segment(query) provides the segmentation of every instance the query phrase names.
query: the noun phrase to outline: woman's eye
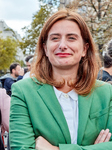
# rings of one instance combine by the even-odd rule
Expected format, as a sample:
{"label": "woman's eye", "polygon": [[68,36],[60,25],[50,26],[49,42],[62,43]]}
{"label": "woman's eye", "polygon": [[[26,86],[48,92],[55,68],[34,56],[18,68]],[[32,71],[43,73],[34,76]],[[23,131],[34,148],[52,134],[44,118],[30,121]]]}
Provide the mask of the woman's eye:
{"label": "woman's eye", "polygon": [[77,38],[71,37],[69,37],[69,39],[74,40]]}
{"label": "woman's eye", "polygon": [[57,37],[53,37],[52,40],[57,40],[59,38]]}

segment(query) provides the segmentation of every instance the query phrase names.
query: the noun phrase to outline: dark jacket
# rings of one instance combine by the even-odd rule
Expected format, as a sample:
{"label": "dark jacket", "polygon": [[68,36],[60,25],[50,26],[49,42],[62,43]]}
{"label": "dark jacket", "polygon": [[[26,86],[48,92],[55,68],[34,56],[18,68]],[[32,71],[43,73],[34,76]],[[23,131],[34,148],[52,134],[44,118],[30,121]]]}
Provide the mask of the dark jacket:
{"label": "dark jacket", "polygon": [[97,79],[99,80],[106,81],[104,82],[112,81],[112,77],[107,71],[101,70],[100,70],[98,74],[98,75]]}
{"label": "dark jacket", "polygon": [[12,74],[7,73],[9,74],[6,74],[1,77],[0,78],[0,84],[2,88],[5,88],[8,95],[11,96],[11,87],[13,83],[22,79],[24,77],[22,76],[18,76],[18,78],[14,78],[10,75]]}
{"label": "dark jacket", "polygon": [[8,95],[11,96],[11,88],[12,84],[22,79],[23,77],[24,76],[20,76],[16,79],[15,79],[11,77],[6,78],[4,82],[4,87],[6,90]]}

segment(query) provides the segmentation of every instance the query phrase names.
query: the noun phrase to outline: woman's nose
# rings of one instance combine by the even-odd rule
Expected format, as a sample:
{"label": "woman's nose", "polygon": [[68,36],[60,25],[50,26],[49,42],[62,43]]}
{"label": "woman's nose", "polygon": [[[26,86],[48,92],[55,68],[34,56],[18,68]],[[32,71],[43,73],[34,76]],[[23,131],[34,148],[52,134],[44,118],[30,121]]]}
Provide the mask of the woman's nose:
{"label": "woman's nose", "polygon": [[67,48],[67,43],[65,39],[62,39],[59,44],[59,49],[64,50],[68,49]]}

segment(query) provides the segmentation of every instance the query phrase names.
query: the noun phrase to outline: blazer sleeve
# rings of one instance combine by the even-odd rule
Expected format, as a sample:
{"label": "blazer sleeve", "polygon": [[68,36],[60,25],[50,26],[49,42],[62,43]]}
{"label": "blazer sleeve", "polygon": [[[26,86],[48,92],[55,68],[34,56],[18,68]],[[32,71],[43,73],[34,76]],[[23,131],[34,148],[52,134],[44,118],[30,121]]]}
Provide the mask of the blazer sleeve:
{"label": "blazer sleeve", "polygon": [[80,146],[76,144],[59,144],[59,149],[62,150],[111,150],[112,148],[112,142],[107,142],[98,144],[86,146]]}
{"label": "blazer sleeve", "polygon": [[10,144],[11,150],[21,150],[19,149],[26,150],[35,150],[35,137],[32,125],[30,119],[26,102],[23,94],[20,87],[15,83],[12,86],[12,95],[11,100],[10,115],[9,130]]}

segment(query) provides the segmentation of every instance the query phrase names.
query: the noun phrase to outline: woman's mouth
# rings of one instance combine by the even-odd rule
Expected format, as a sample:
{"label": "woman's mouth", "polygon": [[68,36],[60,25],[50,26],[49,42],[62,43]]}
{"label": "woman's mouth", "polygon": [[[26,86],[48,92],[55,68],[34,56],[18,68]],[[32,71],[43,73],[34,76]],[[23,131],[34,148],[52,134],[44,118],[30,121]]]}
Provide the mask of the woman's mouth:
{"label": "woman's mouth", "polygon": [[67,57],[71,55],[70,53],[57,53],[56,55],[60,57]]}

